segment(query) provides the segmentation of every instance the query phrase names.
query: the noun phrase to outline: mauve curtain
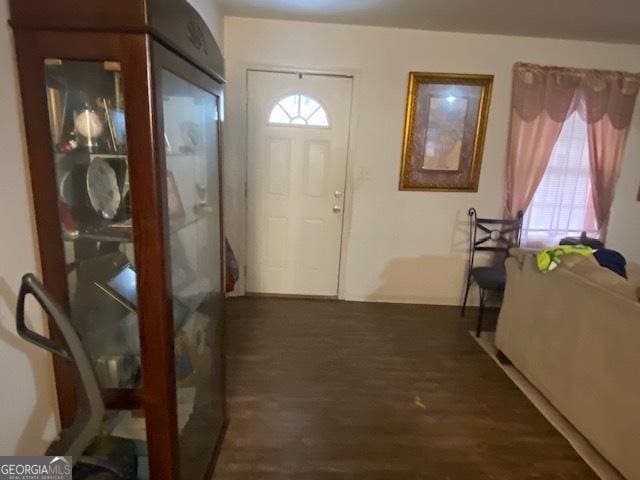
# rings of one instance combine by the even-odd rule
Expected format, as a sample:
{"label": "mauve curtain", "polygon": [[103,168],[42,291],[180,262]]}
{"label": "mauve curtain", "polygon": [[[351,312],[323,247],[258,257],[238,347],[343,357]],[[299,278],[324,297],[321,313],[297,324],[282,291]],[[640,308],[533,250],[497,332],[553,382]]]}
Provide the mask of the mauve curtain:
{"label": "mauve curtain", "polygon": [[624,149],[640,84],[640,75],[621,72],[550,67],[521,63],[515,63],[513,70],[512,107],[506,171],[506,190],[505,208],[507,215],[514,217],[519,210],[526,211],[541,180],[565,120],[577,110],[587,124],[593,204],[601,240],[605,236]]}
{"label": "mauve curtain", "polygon": [[588,142],[593,203],[600,239],[605,241],[611,209],[615,194],[615,187],[620,174],[622,159],[640,84],[640,75],[634,75],[621,72],[592,72],[587,72],[583,81],[582,101],[578,109],[587,123]]}
{"label": "mauve curtain", "polygon": [[520,63],[516,63],[513,70],[511,116],[506,169],[506,214],[514,219],[519,211],[526,211],[543,176],[552,152],[573,103],[578,82],[572,77],[563,75],[561,70]]}

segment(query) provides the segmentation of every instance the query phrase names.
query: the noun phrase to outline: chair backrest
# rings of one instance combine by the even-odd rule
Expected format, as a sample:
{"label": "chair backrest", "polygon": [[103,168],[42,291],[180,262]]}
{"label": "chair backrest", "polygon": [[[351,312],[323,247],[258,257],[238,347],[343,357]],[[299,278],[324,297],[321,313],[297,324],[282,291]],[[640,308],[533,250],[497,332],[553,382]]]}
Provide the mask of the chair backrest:
{"label": "chair backrest", "polygon": [[[50,295],[40,281],[32,274],[26,274],[22,280],[16,311],[16,326],[18,334],[24,339],[69,361],[75,371],[77,404],[76,412],[72,423],[60,431],[58,436],[50,445],[44,455],[51,456],[71,456],[74,465],[101,432],[105,409],[99,385],[89,357],[85,350],[66,313]],[[43,336],[29,329],[25,320],[25,303],[28,295],[32,295],[42,307],[56,327],[61,337],[62,343]]]}
{"label": "chair backrest", "polygon": [[523,212],[519,211],[515,219],[500,219],[478,218],[475,208],[470,208],[468,212],[470,225],[469,252],[469,268],[473,267],[476,251],[487,251],[497,253],[504,253],[506,257],[510,248],[519,246],[520,242],[523,216]]}

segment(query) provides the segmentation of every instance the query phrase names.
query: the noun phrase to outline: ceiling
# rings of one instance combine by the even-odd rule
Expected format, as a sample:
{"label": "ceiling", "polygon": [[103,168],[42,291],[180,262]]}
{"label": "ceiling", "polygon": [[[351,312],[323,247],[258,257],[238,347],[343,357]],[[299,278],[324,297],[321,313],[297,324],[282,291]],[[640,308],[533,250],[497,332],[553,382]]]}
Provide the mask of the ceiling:
{"label": "ceiling", "polygon": [[250,17],[378,26],[462,32],[590,40],[609,42],[640,44],[640,0],[219,0],[226,15]]}

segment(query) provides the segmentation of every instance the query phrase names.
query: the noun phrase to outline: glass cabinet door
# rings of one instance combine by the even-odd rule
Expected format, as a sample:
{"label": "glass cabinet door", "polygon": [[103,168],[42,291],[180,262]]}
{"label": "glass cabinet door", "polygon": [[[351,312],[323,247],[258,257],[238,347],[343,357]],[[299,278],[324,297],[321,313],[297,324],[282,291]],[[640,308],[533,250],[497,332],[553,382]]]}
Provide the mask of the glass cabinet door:
{"label": "glass cabinet door", "polygon": [[211,460],[217,436],[224,422],[222,363],[221,364],[222,308],[221,240],[220,221],[218,135],[219,105],[217,96],[195,85],[167,70],[162,70],[161,76],[167,179],[167,205],[170,235],[171,275],[174,327],[179,459],[180,478],[186,480],[203,478]]}
{"label": "glass cabinet door", "polygon": [[122,77],[119,62],[77,61],[46,59],[45,63],[46,83],[51,139],[54,156],[59,218],[63,238],[71,319],[92,361],[102,388],[132,389],[141,387],[142,380],[136,299],[135,265],[128,172],[127,142]]}
{"label": "glass cabinet door", "polygon": [[[94,370],[102,389],[140,389],[143,382],[137,304],[137,289],[126,129],[122,71],[119,62],[45,59],[46,90],[58,202],[57,207],[63,246],[71,321],[93,363]],[[145,421],[142,411],[111,411],[107,412],[103,431],[115,437],[123,460],[133,477],[141,480],[149,478]]]}

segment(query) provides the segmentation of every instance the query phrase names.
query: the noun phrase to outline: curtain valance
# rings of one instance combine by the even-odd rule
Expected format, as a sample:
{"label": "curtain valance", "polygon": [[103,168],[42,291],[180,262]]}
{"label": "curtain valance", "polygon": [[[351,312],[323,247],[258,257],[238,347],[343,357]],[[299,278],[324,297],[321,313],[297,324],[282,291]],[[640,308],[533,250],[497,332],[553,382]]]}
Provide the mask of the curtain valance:
{"label": "curtain valance", "polygon": [[514,68],[514,85],[513,108],[524,121],[531,121],[544,111],[556,122],[561,122],[576,110],[587,123],[596,123],[605,115],[609,115],[612,125],[617,129],[626,129],[631,121],[636,97],[640,88],[640,74],[614,71],[543,66],[525,63],[515,63]]}

